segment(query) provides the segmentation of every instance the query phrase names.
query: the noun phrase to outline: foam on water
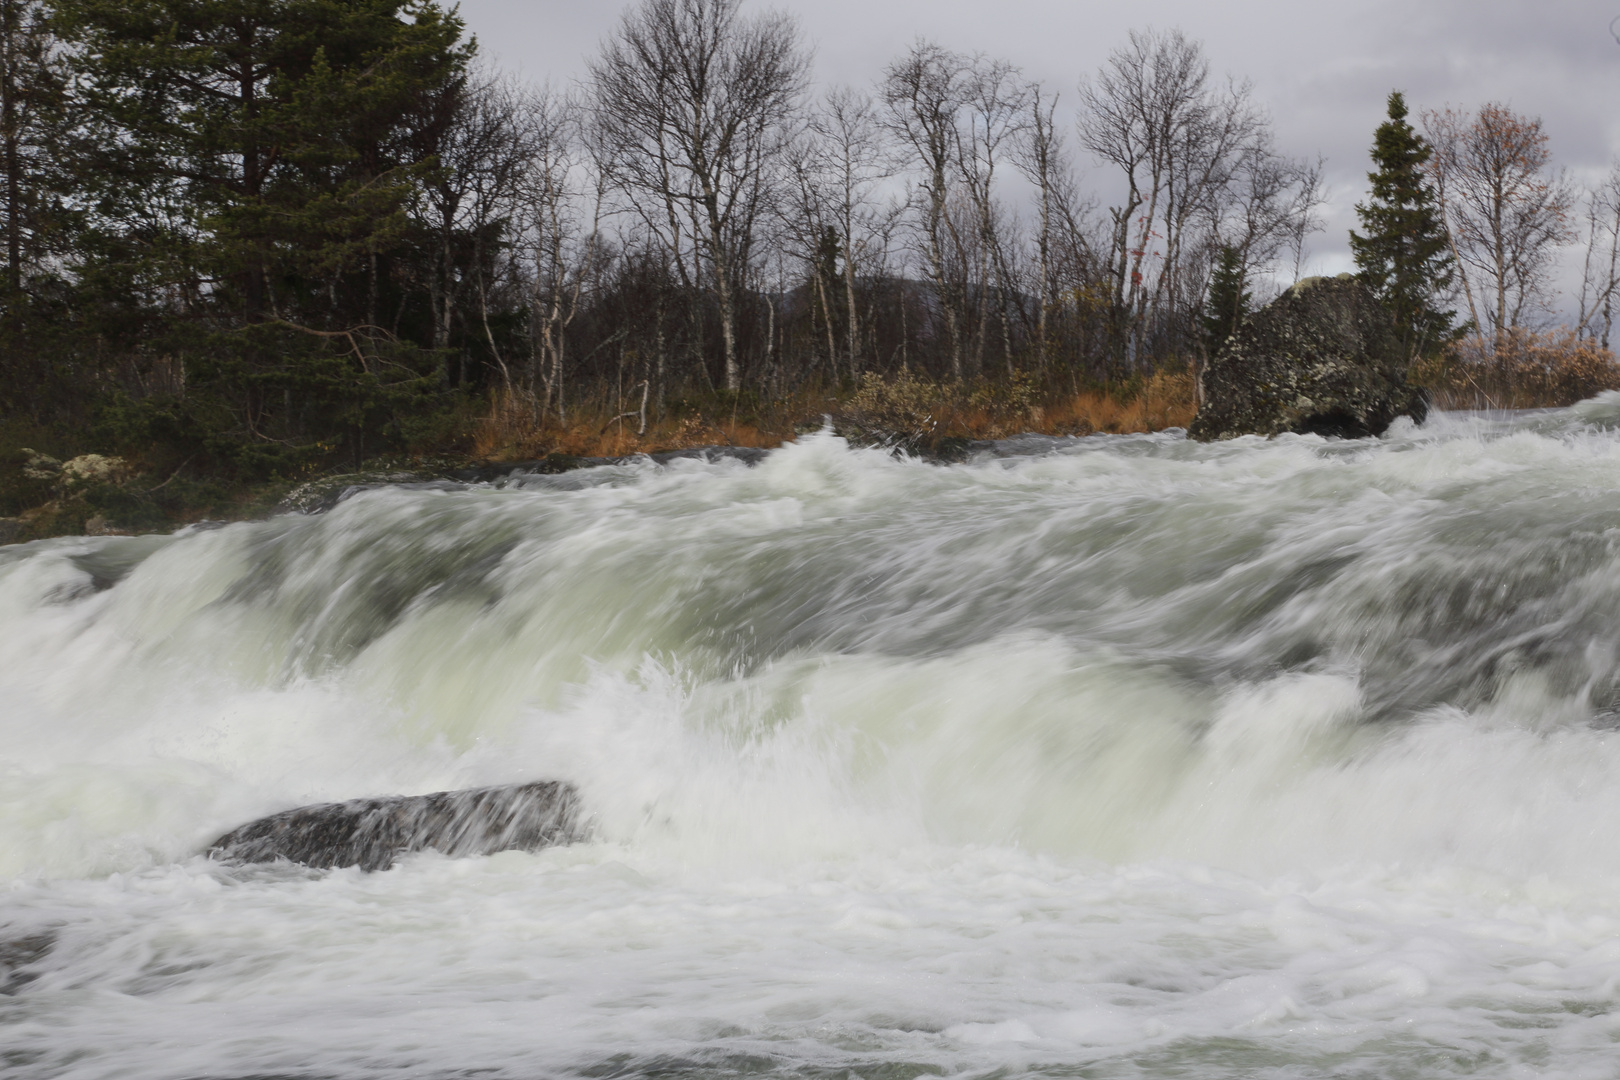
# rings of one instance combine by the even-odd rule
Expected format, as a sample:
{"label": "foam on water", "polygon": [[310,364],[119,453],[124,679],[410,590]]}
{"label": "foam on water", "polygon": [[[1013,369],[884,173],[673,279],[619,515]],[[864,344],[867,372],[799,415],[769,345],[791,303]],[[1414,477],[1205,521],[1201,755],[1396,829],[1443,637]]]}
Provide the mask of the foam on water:
{"label": "foam on water", "polygon": [[[0,943],[48,933],[56,945],[0,993],[0,1074],[90,1078],[645,1075],[1608,1076],[1620,1022],[1620,394],[1565,410],[1507,416],[1444,416],[1364,442],[1288,437],[1200,446],[1175,435],[1015,441],[967,466],[934,467],[812,436],[749,468],[735,462],[629,466],[463,491],[377,490],[326,513],[153,538],[64,539],[0,550]],[[558,778],[578,786],[597,839],[565,849],[457,860],[424,852],[383,873],[221,867],[196,855],[206,841],[251,818],[307,802]]]}

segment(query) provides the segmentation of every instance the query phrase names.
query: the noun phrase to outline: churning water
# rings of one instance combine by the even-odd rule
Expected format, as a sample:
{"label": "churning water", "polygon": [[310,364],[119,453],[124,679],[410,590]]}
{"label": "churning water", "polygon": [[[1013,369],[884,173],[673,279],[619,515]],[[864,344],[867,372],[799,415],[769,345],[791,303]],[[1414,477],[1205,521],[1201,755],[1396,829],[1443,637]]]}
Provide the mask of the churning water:
{"label": "churning water", "polygon": [[[0,549],[0,959],[0,1074],[25,1078],[876,1077],[1612,1077],[1620,1056],[1620,394],[1564,410],[1507,417],[1447,415],[1364,442],[1292,437],[1198,446],[1175,434],[1011,442],[967,465],[934,467],[812,436],[750,468],[736,462],[629,465],[465,490],[372,490],[329,511],[162,537],[71,539]],[[214,837],[254,817],[311,802],[552,778],[577,786],[595,838],[570,847],[465,859],[413,854],[386,872],[221,865],[196,854]]]}

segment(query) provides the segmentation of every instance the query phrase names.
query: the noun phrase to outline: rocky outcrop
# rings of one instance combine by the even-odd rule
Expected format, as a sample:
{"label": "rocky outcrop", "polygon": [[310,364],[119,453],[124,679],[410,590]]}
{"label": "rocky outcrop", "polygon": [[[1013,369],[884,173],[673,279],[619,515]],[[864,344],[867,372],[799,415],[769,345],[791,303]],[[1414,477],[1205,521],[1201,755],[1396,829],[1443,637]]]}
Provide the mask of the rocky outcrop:
{"label": "rocky outcrop", "polygon": [[1406,415],[1421,423],[1428,411],[1427,393],[1406,383],[1408,361],[1389,316],[1365,286],[1346,273],[1335,278],[1306,278],[1269,305],[1243,322],[1201,375],[1202,403],[1189,433],[1192,438],[1208,441],[1247,434],[1314,433],[1326,436],[1359,437],[1381,434],[1397,416]]}
{"label": "rocky outcrop", "polygon": [[318,868],[357,866],[366,871],[386,870],[399,855],[430,849],[452,856],[482,855],[511,850],[531,851],[585,839],[586,833],[575,787],[561,781],[534,783],[412,796],[379,797],[301,807],[254,821],[220,837],[206,851],[212,859],[253,864],[281,859]]}
{"label": "rocky outcrop", "polygon": [[20,453],[29,455],[22,467],[22,474],[29,479],[47,481],[68,487],[102,483],[117,483],[129,478],[134,470],[124,459],[96,454],[81,455],[64,462],[28,448],[21,448]]}

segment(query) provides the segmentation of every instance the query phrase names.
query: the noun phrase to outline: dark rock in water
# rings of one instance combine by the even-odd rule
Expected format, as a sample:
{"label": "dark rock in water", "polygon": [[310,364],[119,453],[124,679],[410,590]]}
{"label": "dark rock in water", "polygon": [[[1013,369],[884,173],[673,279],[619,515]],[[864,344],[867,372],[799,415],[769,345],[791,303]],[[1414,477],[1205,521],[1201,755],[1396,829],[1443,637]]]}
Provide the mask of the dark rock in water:
{"label": "dark rock in water", "polygon": [[15,937],[0,937],[0,995],[12,995],[37,978],[39,973],[30,969],[46,956],[56,944],[55,932],[43,931]]}
{"label": "dark rock in water", "polygon": [[[722,460],[736,460],[750,466],[756,465],[765,460],[771,451],[764,448],[743,446],[704,446],[693,448],[656,452],[646,455],[662,466],[676,460],[699,460],[712,464]],[[627,461],[633,458],[617,459]]]}
{"label": "dark rock in water", "polygon": [[581,819],[577,791],[566,782],[535,783],[413,796],[389,796],[302,807],[259,819],[224,835],[210,845],[207,854],[216,860],[255,863],[283,859],[317,868],[357,866],[367,871],[388,869],[398,855],[429,849],[457,857],[513,850],[531,851],[584,839],[586,832]]}
{"label": "dark rock in water", "polygon": [[1399,414],[1421,422],[1428,412],[1427,393],[1406,383],[1408,359],[1396,336],[1391,318],[1366,287],[1346,273],[1335,278],[1305,278],[1240,326],[1206,368],[1201,377],[1202,404],[1188,435],[1206,441],[1247,434],[1314,433],[1326,436],[1360,437],[1381,434]]}

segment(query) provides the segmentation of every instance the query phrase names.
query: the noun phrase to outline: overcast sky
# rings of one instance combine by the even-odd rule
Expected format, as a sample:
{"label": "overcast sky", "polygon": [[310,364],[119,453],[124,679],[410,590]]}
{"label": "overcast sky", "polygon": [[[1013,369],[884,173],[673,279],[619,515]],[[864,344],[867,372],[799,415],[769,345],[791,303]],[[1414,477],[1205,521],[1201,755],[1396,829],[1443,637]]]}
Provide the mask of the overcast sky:
{"label": "overcast sky", "polygon": [[[1364,195],[1368,148],[1391,88],[1403,89],[1413,109],[1500,101],[1543,120],[1555,160],[1584,181],[1603,173],[1620,148],[1620,46],[1610,31],[1620,0],[1346,0],[1326,5],[1287,0],[1142,0],[1108,3],[1049,0],[824,0],[778,3],[750,0],[744,10],[774,7],[796,16],[815,52],[818,81],[870,86],[886,63],[921,34],[949,48],[1007,58],[1072,102],[1078,79],[1094,71],[1132,28],[1176,28],[1203,42],[1214,71],[1251,79],[1256,100],[1270,110],[1282,151],[1301,157],[1326,156],[1331,196],[1327,230],[1311,239],[1312,271],[1335,272],[1350,267],[1345,233],[1354,223],[1352,205]],[[461,11],[485,56],[534,78],[565,82],[576,78],[624,8],[611,0],[460,0]],[[1087,185],[1105,199],[1111,193],[1102,175]]]}

